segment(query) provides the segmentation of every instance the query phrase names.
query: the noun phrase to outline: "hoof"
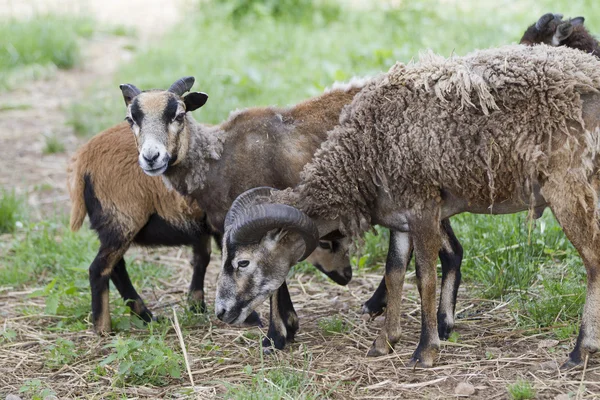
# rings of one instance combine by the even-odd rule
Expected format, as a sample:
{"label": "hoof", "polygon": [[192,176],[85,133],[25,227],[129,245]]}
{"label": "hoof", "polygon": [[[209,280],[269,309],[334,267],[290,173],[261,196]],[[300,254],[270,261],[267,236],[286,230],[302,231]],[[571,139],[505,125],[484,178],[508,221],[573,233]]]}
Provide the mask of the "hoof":
{"label": "hoof", "polygon": [[147,309],[142,312],[138,314],[134,312],[133,315],[134,315],[141,319],[145,324],[158,321],[158,318],[153,316],[153,314]]}
{"label": "hoof", "polygon": [[454,323],[449,323],[445,321],[445,318],[441,319],[443,320],[438,319],[438,335],[440,340],[445,340],[449,339],[454,327]]}
{"label": "hoof", "polygon": [[418,346],[413,354],[409,363],[409,367],[429,368],[433,367],[436,358],[439,350],[439,346],[432,346],[427,348],[422,349]]}
{"label": "hoof", "polygon": [[243,324],[247,326],[252,326],[263,327],[263,324],[258,313],[254,310],[246,319]]}
{"label": "hoof", "polygon": [[265,354],[271,354],[275,352],[275,350],[283,350],[285,346],[286,342],[286,340],[282,338],[270,339],[272,338],[266,337],[262,340],[263,352]]}
{"label": "hoof", "polygon": [[361,311],[362,314],[368,314],[372,317],[376,317],[383,314],[385,310],[385,306],[383,305],[371,305],[367,302],[363,304]]}
{"label": "hoof", "polygon": [[562,371],[566,371],[582,366],[582,362],[578,362],[573,360],[569,358],[568,360],[563,363],[560,367],[561,372]]}
{"label": "hoof", "polygon": [[389,354],[392,350],[387,342],[388,341],[384,341],[383,345],[378,345],[378,340],[380,339],[376,339],[373,343],[367,354],[367,357],[378,357],[383,356]]}
{"label": "hoof", "polygon": [[422,361],[413,357],[413,359],[412,357],[407,365],[411,368],[429,368],[433,367],[433,361],[431,361],[427,362],[426,360]]}

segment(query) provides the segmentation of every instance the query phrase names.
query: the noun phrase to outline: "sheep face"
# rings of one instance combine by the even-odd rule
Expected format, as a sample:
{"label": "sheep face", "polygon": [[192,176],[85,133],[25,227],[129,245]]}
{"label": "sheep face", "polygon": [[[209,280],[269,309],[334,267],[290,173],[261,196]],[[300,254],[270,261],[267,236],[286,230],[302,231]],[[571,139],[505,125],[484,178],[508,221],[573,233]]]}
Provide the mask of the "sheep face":
{"label": "sheep face", "polygon": [[251,312],[275,292],[284,282],[290,269],[302,255],[305,250],[305,242],[297,233],[279,229],[275,229],[268,232],[258,243],[241,245],[234,242],[228,232],[224,235],[222,255],[222,268],[218,278],[215,305],[215,312],[218,318],[227,323],[234,324],[242,323]]}
{"label": "sheep face", "polygon": [[351,240],[347,237],[342,237],[334,239],[326,237],[319,240],[318,246],[306,260],[338,284],[343,285],[347,285],[350,281],[352,277],[352,269],[349,258],[349,249]]}
{"label": "sheep face", "polygon": [[134,134],[139,154],[138,161],[140,166],[147,175],[154,176],[163,174],[169,166],[177,164],[186,156],[190,138],[189,127],[192,123],[187,115],[188,112],[199,108],[204,105],[208,97],[205,93],[193,92],[183,97],[183,93],[192,87],[194,80],[193,76],[177,80],[167,91],[155,90],[142,92],[131,84],[120,85],[127,108],[126,119]]}
{"label": "sheep face", "polygon": [[584,17],[578,17],[571,19],[563,20],[561,14],[546,13],[538,21],[527,29],[520,41],[520,44],[531,45],[543,43],[552,46],[558,46],[563,45],[565,40],[570,37],[576,27],[582,26],[584,21]]}

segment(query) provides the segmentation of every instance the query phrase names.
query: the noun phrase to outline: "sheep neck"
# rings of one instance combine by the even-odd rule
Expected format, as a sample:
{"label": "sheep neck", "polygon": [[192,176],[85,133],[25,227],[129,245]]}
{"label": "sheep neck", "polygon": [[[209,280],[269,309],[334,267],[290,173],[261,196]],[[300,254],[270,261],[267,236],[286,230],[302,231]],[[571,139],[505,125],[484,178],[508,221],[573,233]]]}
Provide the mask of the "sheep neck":
{"label": "sheep neck", "polygon": [[211,162],[220,158],[223,146],[222,141],[219,137],[219,128],[199,124],[194,121],[190,121],[189,132],[189,147],[185,158],[175,165],[169,168],[163,176],[166,185],[174,189],[183,195],[191,195],[203,189],[206,184],[209,167]]}

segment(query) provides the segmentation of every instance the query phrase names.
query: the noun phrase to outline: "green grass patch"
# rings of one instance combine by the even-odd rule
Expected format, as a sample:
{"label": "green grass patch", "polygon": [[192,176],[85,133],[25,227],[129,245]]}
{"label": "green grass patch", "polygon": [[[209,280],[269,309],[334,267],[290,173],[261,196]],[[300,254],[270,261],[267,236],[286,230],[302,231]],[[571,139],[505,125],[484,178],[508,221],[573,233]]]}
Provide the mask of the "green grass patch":
{"label": "green grass patch", "polygon": [[150,335],[142,340],[122,337],[118,337],[105,347],[112,352],[98,365],[102,367],[112,365],[116,385],[130,384],[163,386],[169,384],[172,380],[181,378],[181,373],[184,367],[184,362],[182,354],[172,348],[178,341],[166,342],[166,334],[170,327],[166,324],[159,332],[150,325]]}
{"label": "green grass patch", "polygon": [[507,389],[509,394],[510,398],[514,400],[523,400],[534,399],[536,395],[536,392],[530,382],[523,380],[518,380],[513,384],[509,385]]}
{"label": "green grass patch", "polygon": [[0,189],[0,234],[7,233],[12,233],[23,223],[22,220],[25,215],[24,205],[24,199],[13,191],[2,189]]}
{"label": "green grass patch", "polygon": [[45,145],[43,149],[43,154],[52,154],[61,153],[65,151],[65,146],[63,142],[59,138],[54,135],[46,135],[45,138]]}
{"label": "green grass patch", "polygon": [[6,19],[0,20],[0,89],[5,89],[13,87],[26,81],[47,75],[49,70],[56,68],[63,69],[71,68],[78,64],[81,58],[79,39],[91,36],[94,30],[94,21],[88,17],[79,17],[48,14],[39,14],[27,19]]}
{"label": "green grass patch", "polygon": [[71,364],[78,356],[75,344],[69,340],[61,338],[57,338],[55,342],[47,347],[45,366],[51,369],[58,369],[65,365]]}
{"label": "green grass patch", "polygon": [[338,334],[342,334],[350,331],[351,327],[343,318],[337,315],[335,315],[330,317],[322,318],[318,321],[318,325],[322,332],[324,336],[326,336]]}
{"label": "green grass patch", "polygon": [[276,400],[284,398],[288,398],[308,400],[317,399],[328,398],[334,389],[332,389],[328,392],[324,392],[315,381],[306,368],[300,370],[286,366],[278,366],[271,368],[260,367],[255,369],[252,365],[246,365],[243,372],[252,377],[250,383],[235,385],[225,385],[229,387],[223,398],[241,400]]}

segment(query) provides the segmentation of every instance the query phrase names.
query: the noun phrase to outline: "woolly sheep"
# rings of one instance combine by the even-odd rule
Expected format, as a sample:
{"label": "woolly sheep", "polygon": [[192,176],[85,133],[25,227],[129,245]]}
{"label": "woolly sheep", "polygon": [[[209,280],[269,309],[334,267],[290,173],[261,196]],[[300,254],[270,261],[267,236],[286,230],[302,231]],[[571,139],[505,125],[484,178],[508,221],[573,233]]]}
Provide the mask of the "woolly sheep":
{"label": "woolly sheep", "polygon": [[[206,213],[208,224],[217,232],[222,232],[226,213],[237,195],[252,187],[266,184],[280,188],[292,187],[299,181],[302,168],[310,159],[331,128],[337,123],[342,107],[349,103],[363,85],[359,80],[288,109],[266,108],[255,108],[234,112],[228,120],[216,126],[198,124],[189,113],[203,105],[207,97],[204,93],[194,92],[181,96],[193,86],[194,78],[181,78],[168,91],[156,90],[142,92],[130,83],[121,86],[127,109],[127,119],[133,131],[138,151],[138,170],[150,175],[162,175],[166,184],[184,195],[194,199]],[[350,240],[334,232],[321,240],[320,245],[308,260],[338,283],[347,284],[352,275],[348,252]],[[286,285],[282,285],[271,301],[271,318],[265,348],[273,343],[276,348],[282,348],[286,341],[292,339],[299,325]],[[223,248],[223,257],[227,257],[227,250]]]}
{"label": "woolly sheep", "polygon": [[[579,364],[585,356],[600,350],[600,254],[600,229],[598,222],[597,200],[600,139],[600,63],[596,58],[577,50],[561,47],[514,45],[474,52],[464,57],[445,58],[431,54],[423,55],[418,63],[407,65],[397,64],[386,74],[368,84],[344,111],[337,125],[302,173],[302,181],[293,189],[271,193],[256,200],[255,204],[234,215],[225,229],[223,248],[237,250],[223,258],[214,311],[225,322],[234,322],[244,318],[284,280],[290,265],[314,246],[314,239],[335,229],[356,237],[376,223],[399,232],[394,248],[400,261],[385,273],[389,299],[384,327],[368,352],[369,357],[388,354],[399,339],[401,313],[399,309],[406,264],[414,248],[418,285],[421,298],[422,326],[419,344],[411,358],[412,365],[432,366],[440,346],[435,315],[436,264],[437,252],[441,245],[440,220],[462,212],[501,214],[550,207],[568,237],[582,257],[588,276],[587,296],[578,341],[565,366]],[[295,259],[280,259],[277,254],[291,248],[295,253]],[[279,232],[276,241],[264,241],[273,232]],[[239,282],[244,282],[244,292],[237,289]]]}

